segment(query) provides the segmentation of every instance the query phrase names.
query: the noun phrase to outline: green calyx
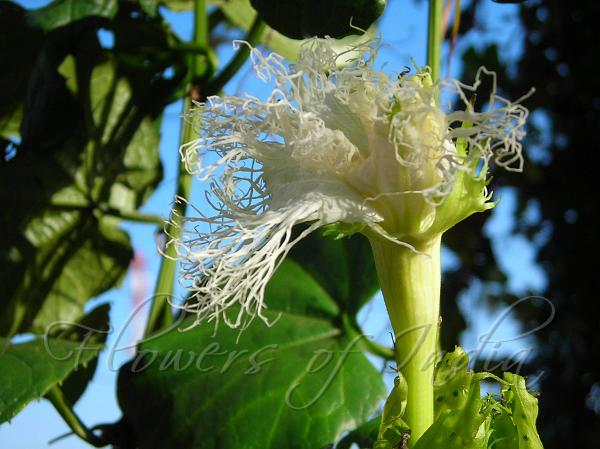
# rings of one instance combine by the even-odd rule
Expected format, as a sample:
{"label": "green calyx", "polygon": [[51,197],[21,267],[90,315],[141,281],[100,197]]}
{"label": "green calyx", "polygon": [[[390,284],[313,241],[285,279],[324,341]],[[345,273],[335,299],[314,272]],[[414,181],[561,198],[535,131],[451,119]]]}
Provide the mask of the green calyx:
{"label": "green calyx", "polygon": [[335,240],[340,240],[340,239],[352,236],[354,234],[363,232],[367,226],[363,223],[358,222],[354,223],[337,222],[324,226],[323,235],[333,238]]}
{"label": "green calyx", "polygon": [[[493,208],[498,203],[491,200],[493,193],[486,190],[493,178],[487,177],[488,171],[487,164],[473,154],[469,155],[467,151],[468,143],[463,139],[457,139],[456,146],[457,156],[465,161],[464,169],[458,170],[451,192],[436,209],[436,217],[432,225],[428,230],[429,234],[443,233],[476,212],[483,212]],[[470,123],[463,123],[464,128],[470,127]]]}
{"label": "green calyx", "polygon": [[436,209],[436,215],[431,227],[427,229],[423,236],[430,237],[448,230],[471,215],[491,209],[498,203],[491,201],[492,196],[492,192],[487,192],[486,186],[491,182],[491,178],[486,179],[484,175],[475,176],[473,172],[465,171],[457,171],[456,178],[452,191],[450,193]]}
{"label": "green calyx", "polygon": [[[490,209],[495,206],[487,190],[488,180],[488,155],[483,154],[483,146],[467,137],[449,138],[450,135],[468,136],[473,124],[467,120],[463,121],[459,134],[448,128],[448,117],[440,107],[438,98],[440,86],[433,82],[428,67],[411,76],[401,77],[394,93],[388,117],[390,147],[376,151],[378,157],[373,157],[372,165],[378,168],[369,174],[377,179],[371,182],[376,199],[368,202],[384,219],[379,224],[389,234],[401,241],[407,242],[432,240],[472,214]],[[465,115],[469,116],[470,111],[465,111]],[[369,184],[363,181],[361,185]]]}

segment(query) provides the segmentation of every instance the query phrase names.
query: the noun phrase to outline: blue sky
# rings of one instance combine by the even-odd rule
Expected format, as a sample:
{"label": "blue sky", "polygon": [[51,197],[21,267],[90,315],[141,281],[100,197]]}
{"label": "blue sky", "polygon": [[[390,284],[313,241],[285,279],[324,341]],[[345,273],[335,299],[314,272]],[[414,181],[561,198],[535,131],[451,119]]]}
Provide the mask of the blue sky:
{"label": "blue sky", "polygon": [[[139,268],[131,271],[120,288],[112,290],[94,300],[92,304],[107,302],[112,304],[111,320],[116,330],[109,339],[108,345],[114,351],[105,351],[101,357],[96,375],[75,410],[88,426],[117,420],[120,416],[115,394],[116,369],[131,356],[131,351],[121,348],[131,343],[143,324],[139,319],[129,320],[133,307],[132,297],[134,289],[140,297],[150,296],[158,272],[159,258],[156,249],[155,228],[141,224],[124,223],[123,227],[131,233]],[[401,72],[413,59],[419,64],[425,64],[427,10],[425,1],[391,0],[380,25],[384,45],[379,54],[378,65],[386,61],[385,72]],[[509,237],[511,218],[515,206],[514,196],[509,188],[499,192],[502,198],[484,232],[494,237],[494,249],[503,255],[500,259],[501,266],[510,274],[510,285],[516,295],[522,294],[527,290],[539,291],[544,285],[543,272],[534,264],[535,250],[523,237]],[[45,448],[49,440],[69,430],[47,400],[31,404],[9,424],[0,425],[0,449]],[[164,115],[160,151],[165,170],[164,178],[157,190],[144,207],[144,211],[167,216],[173,199],[178,151],[181,103],[169,105]],[[485,17],[491,30],[460,42],[459,49],[474,43],[479,46],[493,39],[500,41],[499,46],[502,57],[510,61],[519,55],[522,32],[515,18],[516,6],[483,2],[480,16]],[[461,307],[469,311],[468,318],[471,328],[465,334],[461,343],[468,349],[476,348],[479,344],[478,338],[487,331],[498,311],[489,311],[476,288],[460,300]],[[365,307],[360,316],[365,332],[383,343],[389,344],[389,326],[381,295],[377,295],[372,302]],[[225,89],[229,93],[247,92],[260,97],[265,93],[265,86],[254,78],[247,64]],[[175,30],[184,40],[191,37],[191,14],[163,11]],[[500,326],[496,340],[516,335],[520,331],[515,322],[509,319]],[[75,437],[69,437],[51,446],[57,449],[77,449],[90,447]],[[222,61],[226,61],[231,53],[230,46],[223,46],[218,53]],[[511,352],[523,345],[521,340],[502,347],[501,351]],[[39,7],[48,1],[20,1],[26,7]],[[201,186],[195,185],[192,200],[200,201]],[[459,60],[454,58],[451,74],[456,75],[460,70]],[[445,263],[452,264],[452,255],[446,251],[444,255]],[[105,43],[111,38],[104,33],[102,38]]]}

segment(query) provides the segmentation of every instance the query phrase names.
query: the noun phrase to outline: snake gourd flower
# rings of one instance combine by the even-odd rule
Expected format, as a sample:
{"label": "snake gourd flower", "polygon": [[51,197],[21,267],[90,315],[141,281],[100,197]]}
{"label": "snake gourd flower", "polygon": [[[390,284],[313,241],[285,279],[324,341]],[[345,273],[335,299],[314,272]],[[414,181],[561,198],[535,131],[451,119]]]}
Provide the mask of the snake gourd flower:
{"label": "snake gourd flower", "polygon": [[[492,162],[509,170],[522,170],[521,142],[528,110],[496,95],[494,73],[480,68],[474,85],[468,86],[454,80],[433,83],[427,69],[414,74],[390,77],[374,68],[376,50],[373,45],[353,49],[351,54],[337,54],[326,40],[312,40],[304,45],[296,63],[292,65],[275,53],[265,55],[253,47],[251,54],[256,76],[274,86],[267,99],[231,96],[211,97],[187,117],[195,122],[198,138],[180,148],[188,170],[210,184],[205,197],[211,213],[197,207],[197,216],[185,218],[184,234],[176,243],[184,280],[194,297],[184,306],[201,321],[226,322],[229,326],[245,328],[255,316],[269,322],[263,314],[265,286],[291,247],[308,234],[325,225],[342,236],[360,231],[379,245],[404,248],[410,253],[421,253],[422,243],[436,240],[443,232],[472,213],[494,207],[486,188],[487,167]],[[476,111],[469,100],[485,76],[493,77],[494,86],[484,111]],[[459,107],[455,112],[441,105],[446,93],[453,94]],[[291,231],[299,222],[308,224],[298,236]],[[340,57],[347,63],[338,67]]]}

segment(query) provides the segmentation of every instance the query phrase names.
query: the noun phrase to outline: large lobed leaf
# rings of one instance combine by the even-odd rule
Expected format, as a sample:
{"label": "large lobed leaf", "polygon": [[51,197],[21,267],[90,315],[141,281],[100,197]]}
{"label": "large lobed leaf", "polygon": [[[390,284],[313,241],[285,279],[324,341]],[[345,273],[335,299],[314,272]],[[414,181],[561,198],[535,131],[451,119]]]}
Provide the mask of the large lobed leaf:
{"label": "large lobed leaf", "polygon": [[[312,239],[304,242],[281,266],[267,287],[266,298],[269,309],[264,313],[274,324],[269,328],[257,319],[243,333],[220,324],[215,333],[213,326],[207,324],[180,332],[191,321],[186,321],[167,333],[150,339],[139,346],[139,356],[123,367],[119,376],[118,395],[124,418],[131,425],[140,449],[174,447],[223,449],[234,448],[319,448],[335,441],[345,431],[354,429],[367,421],[375,411],[385,392],[380,375],[361,352],[357,340],[346,335],[338,324],[342,305],[353,297],[358,305],[370,297],[371,285],[349,294],[349,275],[356,267],[348,267],[344,260],[349,251],[368,250],[362,237],[333,242],[334,249],[319,245],[322,237],[315,235]],[[344,298],[335,297],[322,276],[317,276],[317,266],[345,285],[340,291],[347,292]],[[311,248],[314,252],[312,264],[301,265],[299,261],[304,260]]]}

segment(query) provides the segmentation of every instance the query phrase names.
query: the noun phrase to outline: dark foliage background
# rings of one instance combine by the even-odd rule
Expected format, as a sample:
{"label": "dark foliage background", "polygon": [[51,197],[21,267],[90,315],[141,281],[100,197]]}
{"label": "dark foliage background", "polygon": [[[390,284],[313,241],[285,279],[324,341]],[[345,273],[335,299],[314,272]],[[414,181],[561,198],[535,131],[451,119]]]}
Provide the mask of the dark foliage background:
{"label": "dark foliage background", "polygon": [[[543,238],[537,257],[547,276],[546,292],[541,293],[556,306],[556,315],[552,323],[536,332],[538,347],[536,355],[525,369],[530,374],[542,374],[537,388],[541,391],[538,427],[545,447],[549,449],[596,447],[600,438],[600,333],[600,310],[597,254],[600,249],[600,217],[598,187],[598,170],[600,143],[600,79],[598,66],[600,34],[597,19],[600,15],[600,4],[593,0],[570,1],[525,1],[520,7],[520,17],[525,33],[524,51],[516,67],[507,67],[500,62],[497,49],[493,44],[480,51],[471,48],[462,54],[465,82],[480,64],[499,71],[499,83],[507,98],[518,98],[535,85],[536,93],[525,102],[531,112],[549,117],[549,125],[537,130],[531,123],[525,148],[538,144],[543,136],[545,151],[542,157],[528,157],[525,173],[514,175],[500,171],[494,172],[495,186],[508,185],[516,187],[518,206],[513,232],[528,236],[533,242],[543,232],[550,230],[549,238]],[[461,257],[460,268],[446,275],[443,294],[445,343],[450,346],[464,326],[463,318],[456,312],[455,297],[475,279],[506,287],[506,276],[498,270],[499,264],[489,238],[479,231],[486,216],[472,217],[450,231],[444,242]],[[548,320],[548,308],[532,304],[519,310],[521,320],[529,330]],[[462,33],[467,33],[475,26],[479,26],[478,11],[482,1],[474,1],[463,15]],[[525,209],[534,202],[540,207],[540,219],[534,223],[524,217]],[[493,296],[495,301],[513,302],[515,298],[507,293]]]}

